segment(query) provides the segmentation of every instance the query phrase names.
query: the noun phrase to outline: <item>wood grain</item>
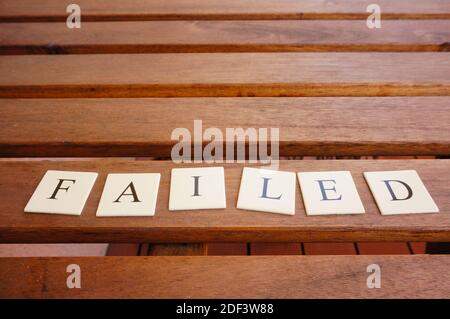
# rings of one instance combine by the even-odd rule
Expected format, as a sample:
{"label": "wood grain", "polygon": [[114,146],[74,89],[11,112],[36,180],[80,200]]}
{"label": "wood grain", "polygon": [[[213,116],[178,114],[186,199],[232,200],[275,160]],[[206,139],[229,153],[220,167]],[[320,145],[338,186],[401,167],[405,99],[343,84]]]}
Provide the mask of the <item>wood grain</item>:
{"label": "wood grain", "polygon": [[355,98],[337,97],[333,98],[238,98],[106,99],[0,99],[0,156],[23,157],[37,156],[46,157],[54,156],[89,157],[118,156],[145,156],[170,157],[172,146],[179,140],[171,140],[172,131],[178,127],[188,129],[194,137],[194,120],[203,120],[203,129],[216,126],[225,136],[226,128],[279,128],[279,147],[281,156],[345,156],[388,155],[450,155],[450,97],[393,97]]}
{"label": "wood grain", "polygon": [[301,21],[158,21],[136,22],[85,22],[80,30],[68,29],[65,24],[45,23],[5,23],[0,26],[0,55],[21,54],[82,54],[105,53],[176,53],[199,52],[234,52],[329,51],[450,51],[450,20],[404,20],[384,21],[381,29],[375,30],[367,28],[365,21],[334,20],[330,21]]}
{"label": "wood grain", "polygon": [[450,52],[429,52],[395,53],[377,52],[379,53],[232,53],[115,54],[95,55],[52,55],[0,56],[0,97],[16,98],[21,97],[165,97],[223,96],[227,97],[258,96],[339,96],[450,95]]}
{"label": "wood grain", "polygon": [[[345,160],[281,161],[280,169],[290,171],[328,171],[347,170],[351,172],[366,211],[364,215],[320,216],[306,216],[298,186],[296,186],[296,214],[292,216],[237,210],[236,205],[242,170],[242,164],[224,164],[227,200],[227,208],[222,210],[208,210],[169,212],[168,206],[170,171],[175,166],[171,162],[155,161],[94,160],[90,161],[0,161],[0,242],[151,242],[179,243],[218,242],[298,242],[413,241],[450,241],[450,160]],[[364,171],[398,170],[413,169],[417,171],[440,210],[441,213],[386,216],[380,214],[363,176]],[[155,217],[144,217],[98,218],[95,214],[107,173],[158,172],[162,174]],[[79,171],[96,171],[99,175],[81,216],[69,216],[23,213],[24,207],[47,169]],[[175,167],[191,167],[199,165],[181,164]]]}
{"label": "wood grain", "polygon": [[[234,298],[413,298],[449,298],[450,277],[448,271],[450,264],[450,256],[413,255],[415,256],[288,256],[180,257],[105,257],[79,258],[0,258],[0,298],[6,298]],[[366,283],[368,275],[367,266],[374,263],[380,265],[382,272],[381,289],[368,289]],[[79,265],[81,270],[81,289],[68,289],[66,285],[67,276],[66,267],[73,263]]]}
{"label": "wood grain", "polygon": [[[173,0],[169,1],[159,0],[145,0],[141,1],[125,0],[110,0],[106,2],[99,0],[78,0],[77,4],[82,8],[82,21],[172,20],[259,19],[366,19],[369,15],[366,11],[367,6],[372,2],[365,0],[330,1],[324,0],[305,1],[289,0],[230,0],[226,1],[216,0]],[[39,1],[39,4],[32,0],[0,0],[0,21],[63,21],[67,19],[66,9],[67,5],[73,3],[68,0],[49,0]],[[450,4],[445,0],[398,0],[394,1],[386,0],[378,0],[377,4],[382,8],[382,19],[411,19],[450,18]]]}

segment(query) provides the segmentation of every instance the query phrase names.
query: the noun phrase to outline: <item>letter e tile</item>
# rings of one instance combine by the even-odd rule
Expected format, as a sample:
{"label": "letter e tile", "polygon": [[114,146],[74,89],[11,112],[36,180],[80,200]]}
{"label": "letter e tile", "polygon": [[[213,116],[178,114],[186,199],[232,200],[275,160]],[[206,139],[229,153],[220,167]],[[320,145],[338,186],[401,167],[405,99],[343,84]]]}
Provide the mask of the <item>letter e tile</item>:
{"label": "letter e tile", "polygon": [[361,214],[366,212],[361,201],[352,177],[350,171],[326,171],[324,172],[299,172],[298,177],[305,207],[307,215],[321,215],[344,214]]}

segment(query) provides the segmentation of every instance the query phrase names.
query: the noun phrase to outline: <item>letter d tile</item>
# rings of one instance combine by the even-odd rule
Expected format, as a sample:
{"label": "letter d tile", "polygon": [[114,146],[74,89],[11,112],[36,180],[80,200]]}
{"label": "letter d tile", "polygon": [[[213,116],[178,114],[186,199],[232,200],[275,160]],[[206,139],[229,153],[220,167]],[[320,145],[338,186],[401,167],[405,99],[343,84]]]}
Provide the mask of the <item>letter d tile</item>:
{"label": "letter d tile", "polygon": [[418,174],[415,170],[404,170],[400,171],[390,171],[368,172],[363,173],[379,209],[382,215],[406,214],[419,213],[434,213],[439,212],[439,210]]}

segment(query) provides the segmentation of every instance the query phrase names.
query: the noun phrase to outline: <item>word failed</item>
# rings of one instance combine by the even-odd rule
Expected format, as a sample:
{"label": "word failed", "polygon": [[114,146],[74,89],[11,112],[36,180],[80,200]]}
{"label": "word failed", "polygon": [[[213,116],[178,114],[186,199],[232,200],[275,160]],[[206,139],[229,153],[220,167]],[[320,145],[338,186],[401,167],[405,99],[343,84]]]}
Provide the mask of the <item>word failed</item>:
{"label": "word failed", "polygon": [[[237,209],[290,215],[294,215],[296,211],[296,180],[298,180],[306,213],[310,216],[319,215],[364,214],[365,210],[350,171],[294,172],[245,167],[242,172],[238,197],[236,205]],[[412,170],[396,171],[364,172],[364,177],[382,215],[421,213],[437,213],[439,210],[416,171]],[[112,217],[121,216],[155,216],[161,173],[123,173],[121,174],[108,174],[97,209],[96,215]],[[168,211],[225,209],[227,205],[225,179],[225,171],[223,167],[199,167],[195,168],[173,168],[171,173]],[[25,212],[38,213],[80,215],[87,200],[98,174],[94,172],[59,171],[49,170],[44,175],[25,208]]]}

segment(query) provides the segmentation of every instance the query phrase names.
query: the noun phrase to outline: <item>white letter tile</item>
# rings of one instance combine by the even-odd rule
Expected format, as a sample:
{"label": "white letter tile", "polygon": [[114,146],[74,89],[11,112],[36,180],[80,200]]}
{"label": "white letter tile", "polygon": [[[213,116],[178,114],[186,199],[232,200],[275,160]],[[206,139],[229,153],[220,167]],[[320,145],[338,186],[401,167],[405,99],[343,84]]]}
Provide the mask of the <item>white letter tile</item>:
{"label": "white letter tile", "polygon": [[97,216],[153,216],[155,211],[160,180],[160,173],[133,173],[131,174],[108,174],[99,205],[97,211]]}
{"label": "white letter tile", "polygon": [[84,206],[97,177],[98,173],[88,172],[60,171],[50,170],[47,171],[32,195],[24,210],[25,212],[36,213],[60,214],[73,215],[81,215]]}
{"label": "white letter tile", "polygon": [[440,211],[415,170],[403,170],[401,171],[391,171],[365,172],[364,175],[367,182],[374,197],[378,207],[382,215],[406,214],[419,213],[436,213]]}
{"label": "white letter tile", "polygon": [[207,167],[205,168],[176,168],[172,169],[171,178],[169,206],[169,210],[173,211],[178,210],[214,209],[219,209],[226,208],[224,167]]}
{"label": "white letter tile", "polygon": [[365,211],[350,172],[346,171],[327,171],[323,172],[299,172],[298,177],[305,207],[307,215],[320,215],[343,214],[360,214],[365,213]]}
{"label": "white letter tile", "polygon": [[238,199],[237,208],[240,209],[257,211],[293,215],[295,214],[295,173],[291,172],[280,171],[245,167],[243,170]]}

